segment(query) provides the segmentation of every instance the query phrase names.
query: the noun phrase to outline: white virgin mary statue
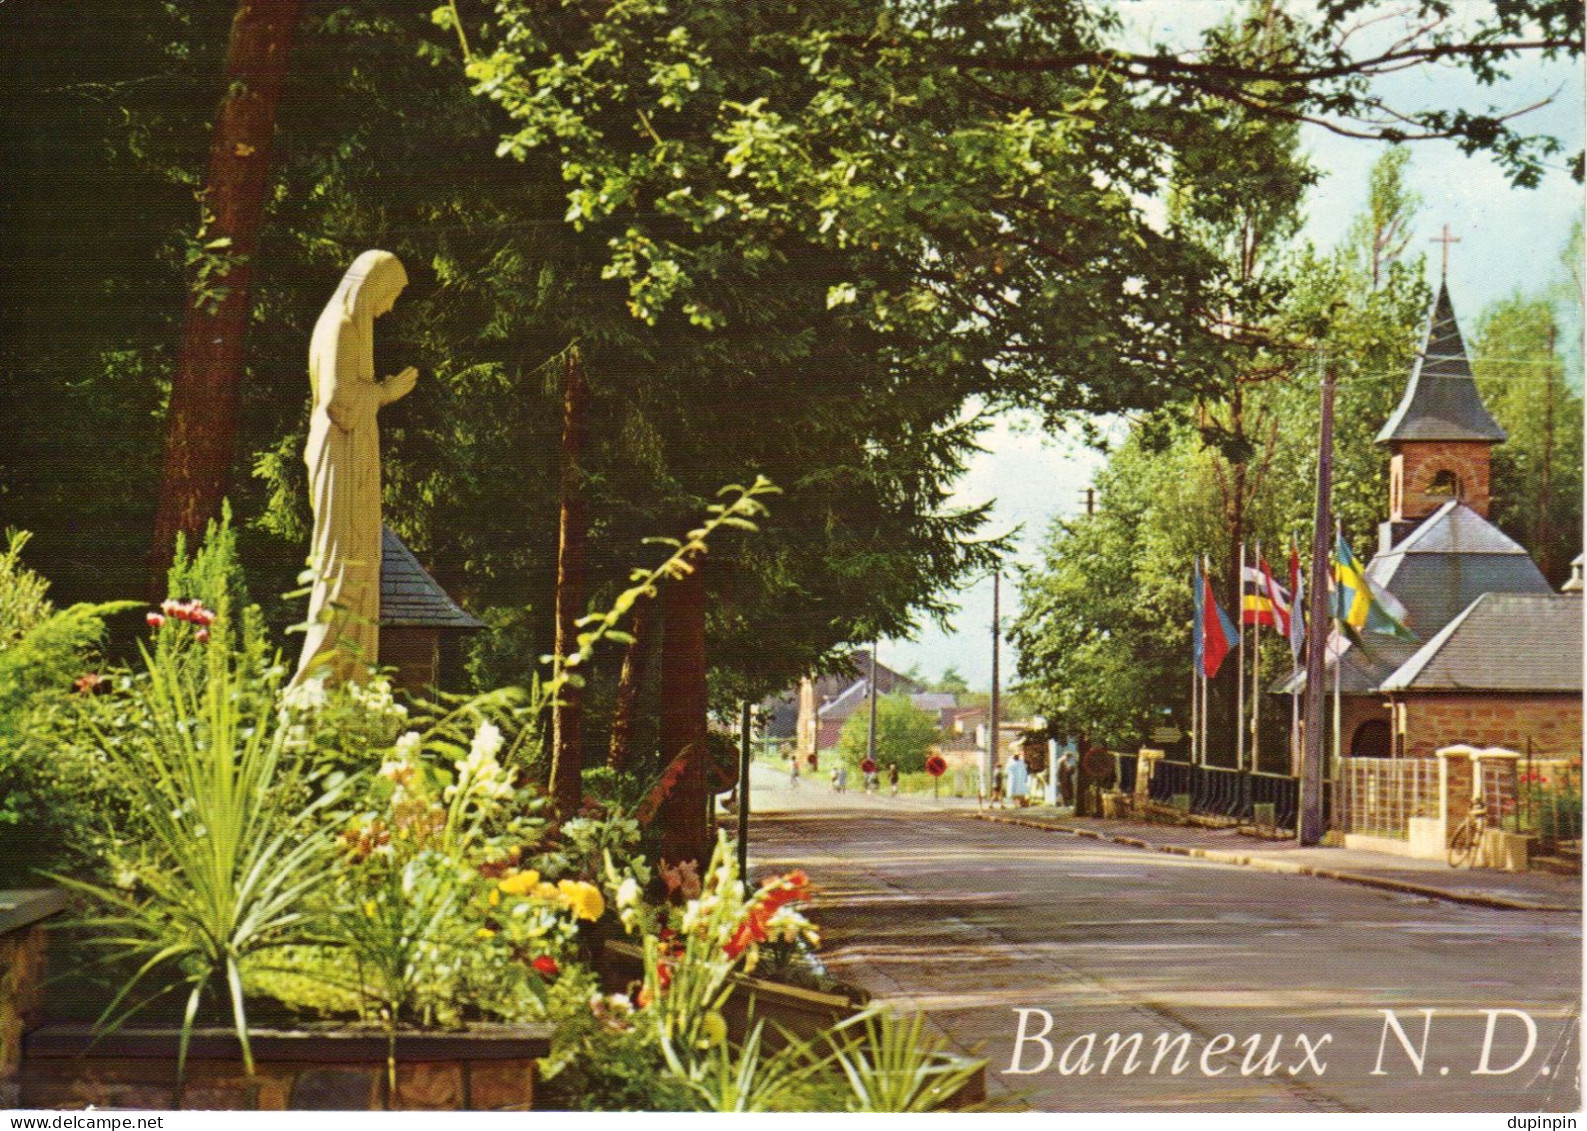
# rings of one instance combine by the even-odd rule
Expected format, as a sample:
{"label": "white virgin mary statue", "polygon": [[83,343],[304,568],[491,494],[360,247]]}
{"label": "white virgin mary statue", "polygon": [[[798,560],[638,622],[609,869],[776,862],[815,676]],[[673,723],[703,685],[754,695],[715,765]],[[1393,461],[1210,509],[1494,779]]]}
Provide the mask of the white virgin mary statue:
{"label": "white virgin mary statue", "polygon": [[362,681],[378,659],[378,627],[381,558],[381,486],[377,410],[407,394],[414,386],[418,372],[413,366],[377,382],[374,372],[373,320],[390,311],[408,279],[399,259],[387,252],[370,249],[356,258],[314,326],[308,363],[313,405],[306,455],[314,522],[310,563],[316,575],[309,603],[307,633],[294,683],[323,674],[327,682]]}

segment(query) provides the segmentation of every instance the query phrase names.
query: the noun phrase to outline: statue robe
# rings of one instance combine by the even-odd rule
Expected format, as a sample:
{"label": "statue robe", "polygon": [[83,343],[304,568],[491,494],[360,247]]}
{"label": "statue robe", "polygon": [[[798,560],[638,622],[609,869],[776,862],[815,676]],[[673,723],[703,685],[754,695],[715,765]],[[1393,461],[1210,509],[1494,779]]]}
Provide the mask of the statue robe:
{"label": "statue robe", "polygon": [[388,309],[407,279],[399,261],[388,253],[370,250],[357,259],[317,321],[310,345],[309,372],[314,402],[305,454],[314,519],[310,563],[316,574],[309,605],[307,634],[294,682],[325,672],[328,682],[361,681],[378,661],[378,632],[381,555],[381,484],[377,419],[378,408],[408,392],[412,381],[374,379],[373,319]]}

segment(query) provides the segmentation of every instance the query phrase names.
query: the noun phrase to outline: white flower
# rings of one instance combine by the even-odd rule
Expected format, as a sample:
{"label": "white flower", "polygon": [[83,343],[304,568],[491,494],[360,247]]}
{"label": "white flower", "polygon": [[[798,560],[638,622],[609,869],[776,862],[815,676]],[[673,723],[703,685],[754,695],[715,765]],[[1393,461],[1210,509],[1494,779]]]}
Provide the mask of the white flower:
{"label": "white flower", "polygon": [[322,676],[289,686],[281,695],[281,704],[286,709],[304,712],[314,712],[324,708],[328,700],[325,688],[325,678]]}
{"label": "white flower", "polygon": [[472,741],[470,753],[470,760],[477,758],[482,762],[493,761],[503,745],[503,737],[499,728],[489,721],[481,723]]}
{"label": "white flower", "polygon": [[395,751],[398,758],[405,761],[412,760],[418,753],[422,738],[418,731],[409,730],[398,738],[395,745]]}
{"label": "white flower", "polygon": [[616,904],[619,909],[629,908],[637,905],[640,899],[641,893],[640,884],[630,875],[624,879],[616,891],[615,900]]}

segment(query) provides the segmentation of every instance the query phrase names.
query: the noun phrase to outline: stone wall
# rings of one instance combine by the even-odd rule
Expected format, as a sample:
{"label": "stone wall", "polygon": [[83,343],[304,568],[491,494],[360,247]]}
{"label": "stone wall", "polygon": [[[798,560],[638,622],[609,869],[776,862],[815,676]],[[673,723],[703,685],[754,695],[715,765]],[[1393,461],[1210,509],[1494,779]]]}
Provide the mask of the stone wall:
{"label": "stone wall", "polygon": [[48,936],[43,921],[63,909],[65,901],[58,891],[0,891],[0,1108],[18,1107],[18,1085],[16,1077],[21,1063],[24,1032],[36,1021],[43,1003],[43,987],[46,973]]}
{"label": "stone wall", "polygon": [[1406,709],[1404,755],[1412,757],[1432,756],[1438,749],[1461,744],[1482,747],[1498,746],[1525,754],[1530,748],[1535,757],[1578,757],[1582,748],[1582,700],[1576,695],[1430,694],[1404,695]]}
{"label": "stone wall", "polygon": [[202,1029],[194,1033],[184,1081],[176,1073],[177,1033],[172,1029],[124,1028],[95,1042],[86,1026],[50,1026],[28,1035],[20,1079],[20,1106],[39,1109],[81,1109],[89,1106],[147,1110],[384,1110],[485,1111],[532,1110],[536,1059],[549,1053],[549,1031],[543,1026],[492,1026],[455,1033],[404,1033],[397,1036],[395,1089],[388,1070],[386,1037],[370,1032],[259,1031],[250,1035],[257,1070],[251,1078],[243,1072],[238,1043],[230,1030]]}

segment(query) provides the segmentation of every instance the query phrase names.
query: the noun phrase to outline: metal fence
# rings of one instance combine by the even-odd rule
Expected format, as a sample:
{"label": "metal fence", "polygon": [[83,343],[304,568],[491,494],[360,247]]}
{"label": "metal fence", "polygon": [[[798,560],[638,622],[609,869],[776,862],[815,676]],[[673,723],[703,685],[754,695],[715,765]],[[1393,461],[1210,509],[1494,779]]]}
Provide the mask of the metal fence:
{"label": "metal fence", "polygon": [[[1189,812],[1199,815],[1246,820],[1254,816],[1258,805],[1273,807],[1273,828],[1295,829],[1299,807],[1300,783],[1297,777],[1259,773],[1242,774],[1234,769],[1163,760],[1156,765],[1148,788],[1150,799],[1161,804],[1188,804]],[[1332,785],[1323,782],[1324,822],[1332,819]]]}
{"label": "metal fence", "polygon": [[[1340,770],[1341,800],[1338,826],[1343,832],[1402,838],[1408,837],[1408,820],[1414,817],[1437,817],[1440,811],[1438,759],[1434,758],[1350,758],[1343,761]],[[1513,798],[1513,774],[1510,789]]]}
{"label": "metal fence", "polygon": [[1582,839],[1582,767],[1579,759],[1541,759],[1527,758],[1520,763],[1515,788],[1515,809],[1506,815],[1505,827],[1540,837],[1547,847]]}

